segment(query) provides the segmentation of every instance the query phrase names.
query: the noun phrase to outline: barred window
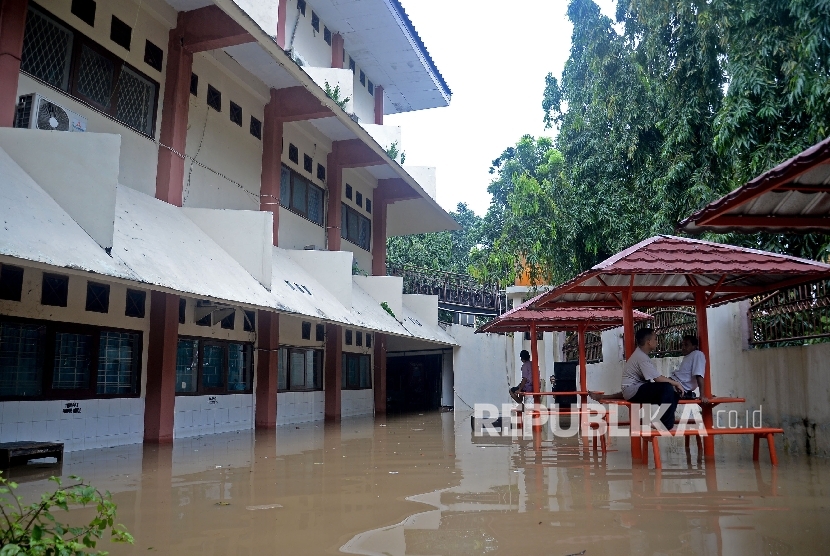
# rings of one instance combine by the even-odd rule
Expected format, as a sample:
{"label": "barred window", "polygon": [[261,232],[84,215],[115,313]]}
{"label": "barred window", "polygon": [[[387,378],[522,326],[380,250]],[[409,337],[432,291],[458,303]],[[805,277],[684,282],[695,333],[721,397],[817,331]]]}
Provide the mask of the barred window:
{"label": "barred window", "polygon": [[42,392],[44,329],[38,325],[12,322],[0,322],[0,397],[33,397],[40,396]]}
{"label": "barred window", "polygon": [[341,204],[341,237],[365,250],[370,250],[371,242],[371,221],[367,218],[345,204]]}
{"label": "barred window", "polygon": [[141,349],[139,335],[135,333],[105,331],[100,334],[99,345],[97,388],[97,394],[129,394],[137,392],[138,364],[138,355]]}
{"label": "barred window", "polygon": [[284,166],[281,171],[280,196],[280,205],[298,214],[319,225],[323,225],[323,190],[296,172]]}
{"label": "barred window", "polygon": [[252,387],[253,344],[180,337],[177,345],[176,394],[218,394],[249,393]]}
{"label": "barred window", "polygon": [[121,59],[80,33],[61,22],[40,8],[30,5],[27,16],[21,62],[22,71],[76,98],[101,111],[127,126],[147,136],[153,136],[159,88],[158,84],[128,65]]}
{"label": "barred window", "polygon": [[323,350],[281,346],[278,353],[278,391],[299,391],[322,390],[322,382]]}
{"label": "barred window", "polygon": [[58,333],[55,338],[55,354],[52,385],[52,389],[88,389],[90,373],[92,345],[92,336],[85,334]]}

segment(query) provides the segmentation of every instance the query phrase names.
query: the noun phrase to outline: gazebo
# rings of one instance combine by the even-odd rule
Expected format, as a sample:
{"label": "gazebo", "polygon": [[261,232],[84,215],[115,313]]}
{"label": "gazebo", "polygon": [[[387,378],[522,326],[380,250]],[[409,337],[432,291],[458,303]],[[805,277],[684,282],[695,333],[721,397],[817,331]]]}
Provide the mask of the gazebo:
{"label": "gazebo", "polygon": [[[479,328],[476,333],[485,333],[530,332],[533,374],[533,392],[539,392],[541,385],[536,337],[538,332],[576,332],[578,336],[579,356],[579,388],[583,391],[587,391],[586,332],[598,332],[623,325],[623,313],[622,309],[568,307],[564,308],[537,309],[529,307],[530,301],[514,308]],[[642,321],[654,318],[650,315],[639,311],[634,311],[634,321]]]}
{"label": "gazebo", "polygon": [[[634,307],[694,306],[701,351],[706,355],[706,372],[703,396],[711,399],[711,376],[706,308],[736,301],[781,288],[830,277],[830,265],[789,256],[686,238],[661,235],[649,238],[609,258],[571,280],[540,295],[525,304],[530,309],[593,308],[622,309],[625,353],[627,358],[634,352]],[[703,424],[708,428],[712,428],[714,402],[702,405]],[[710,435],[704,438],[704,452],[707,458],[714,457],[714,442]],[[638,455],[639,447],[632,438],[633,455]]]}
{"label": "gazebo", "polygon": [[742,186],[691,215],[678,225],[679,229],[694,235],[707,231],[720,233],[729,232],[752,233],[763,231],[796,233],[825,232],[830,228],[830,137],[748,182]]}

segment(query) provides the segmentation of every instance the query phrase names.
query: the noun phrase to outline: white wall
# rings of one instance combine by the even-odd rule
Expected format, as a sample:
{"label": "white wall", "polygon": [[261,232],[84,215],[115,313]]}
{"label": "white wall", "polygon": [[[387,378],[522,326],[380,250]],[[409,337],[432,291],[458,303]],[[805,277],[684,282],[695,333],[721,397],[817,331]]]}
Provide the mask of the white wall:
{"label": "white wall", "polygon": [[367,85],[361,85],[359,78],[360,68],[358,67],[355,72],[353,80],[353,112],[357,115],[360,122],[375,123],[374,110],[374,105],[375,101],[374,96],[368,93]]}
{"label": "white wall", "polygon": [[458,411],[471,410],[476,403],[486,403],[495,404],[500,407],[502,403],[512,403],[508,393],[508,386],[512,381],[508,376],[512,371],[512,359],[513,351],[512,338],[504,335],[490,334],[475,334],[472,327],[452,325],[446,329],[460,346],[453,349],[453,368],[455,395],[454,407]]}
{"label": "white wall", "polygon": [[310,245],[314,245],[318,249],[323,249],[326,245],[326,240],[324,228],[296,214],[285,208],[279,207],[279,235],[278,242],[280,247],[287,249],[296,249],[301,250]]}
{"label": "white wall", "polygon": [[341,416],[342,418],[373,414],[374,410],[374,394],[372,389],[363,389],[359,390],[341,390]]}
{"label": "white wall", "polygon": [[174,426],[174,438],[181,438],[218,433],[253,429],[253,394],[227,394],[225,395],[197,396],[176,396],[175,401]]}
{"label": "white wall", "polygon": [[[313,6],[307,3],[305,15],[299,14],[296,1],[289,1],[287,5],[286,24],[286,49],[293,49],[298,52],[306,64],[315,67],[329,67],[331,63],[331,47],[324,41],[324,20],[320,20],[319,32],[314,31],[311,24]],[[276,3],[271,3],[272,8],[276,13],[277,9]],[[276,33],[276,29],[268,32]]]}
{"label": "white wall", "polygon": [[315,391],[311,392],[280,392],[277,397],[277,425],[282,425],[318,421],[324,420],[325,412],[325,393],[322,391]]}

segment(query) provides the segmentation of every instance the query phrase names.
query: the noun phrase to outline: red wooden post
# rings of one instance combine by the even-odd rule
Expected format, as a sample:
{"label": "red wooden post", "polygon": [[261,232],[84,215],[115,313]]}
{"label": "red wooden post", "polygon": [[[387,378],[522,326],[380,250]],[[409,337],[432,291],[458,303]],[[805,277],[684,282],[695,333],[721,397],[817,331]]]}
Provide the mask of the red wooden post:
{"label": "red wooden post", "polygon": [[[537,329],[536,322],[531,322],[530,326],[531,344],[532,377],[532,386],[534,392],[539,392],[541,387],[540,382],[540,374],[538,356],[538,348],[536,339]],[[534,396],[534,404],[539,404],[541,401],[541,396]]]}
{"label": "red wooden post", "polygon": [[[701,290],[695,293],[695,304],[697,323],[697,330],[699,342],[699,349],[704,354],[706,362],[704,381],[704,391],[701,393],[702,397],[711,398],[712,394],[711,383],[711,372],[710,354],[708,336],[708,325],[706,309],[707,303],[706,291]],[[711,434],[703,438],[704,454],[705,459],[711,460],[715,457],[714,438]],[[702,407],[702,416],[704,427],[709,428],[713,428],[713,416],[714,406],[705,403]]]}
{"label": "red wooden post", "polygon": [[325,324],[325,353],[324,376],[325,412],[325,422],[339,422],[341,418],[342,359],[342,333],[340,325]]}
{"label": "red wooden post", "polygon": [[579,324],[578,327],[579,362],[580,369],[579,372],[579,389],[583,391],[587,391],[587,372],[586,349],[586,332],[584,324]]}
{"label": "red wooden post", "polygon": [[270,102],[265,106],[264,115],[264,128],[262,134],[262,143],[263,147],[262,156],[260,211],[269,211],[273,213],[273,245],[278,246],[280,203],[281,157],[284,124],[279,115],[279,93],[274,89],[270,89]]}
{"label": "red wooden post", "polygon": [[386,380],[386,339],[384,334],[374,333],[374,387],[375,415],[381,415],[386,414],[387,391]]}
{"label": "red wooden post", "polygon": [[259,350],[257,364],[257,371],[255,425],[256,429],[271,429],[277,426],[277,390],[278,368],[279,330],[279,314],[270,311],[260,310],[258,314],[257,338]]}
{"label": "red wooden post", "polygon": [[374,90],[375,108],[374,106],[375,124],[379,125],[383,125],[384,111],[384,89],[382,85],[377,85]]}
{"label": "red wooden post", "polygon": [[150,325],[148,343],[147,376],[146,383],[144,425],[144,441],[151,443],[173,443],[176,370],[176,360],[179,318],[179,299],[177,295],[151,290]]}
{"label": "red wooden post", "polygon": [[331,46],[332,50],[331,57],[331,67],[337,69],[343,69],[344,63],[344,41],[342,35],[336,32],[332,37],[332,44]]}

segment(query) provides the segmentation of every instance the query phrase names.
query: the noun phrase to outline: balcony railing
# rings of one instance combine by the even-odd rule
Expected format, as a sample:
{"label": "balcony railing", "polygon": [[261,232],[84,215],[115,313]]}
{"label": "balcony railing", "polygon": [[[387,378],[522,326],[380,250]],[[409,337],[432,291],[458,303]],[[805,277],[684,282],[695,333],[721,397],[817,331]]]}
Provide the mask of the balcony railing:
{"label": "balcony railing", "polygon": [[499,290],[498,285],[482,285],[473,278],[467,275],[407,266],[387,265],[387,275],[403,277],[403,290],[405,294],[416,294],[437,295],[440,309],[447,311],[487,317],[494,317],[504,312],[506,306],[505,295],[503,291]]}
{"label": "balcony railing", "polygon": [[748,313],[751,323],[751,333],[750,344],[756,347],[771,347],[800,345],[830,340],[830,279],[820,282],[779,290],[771,294],[753,299]]}

